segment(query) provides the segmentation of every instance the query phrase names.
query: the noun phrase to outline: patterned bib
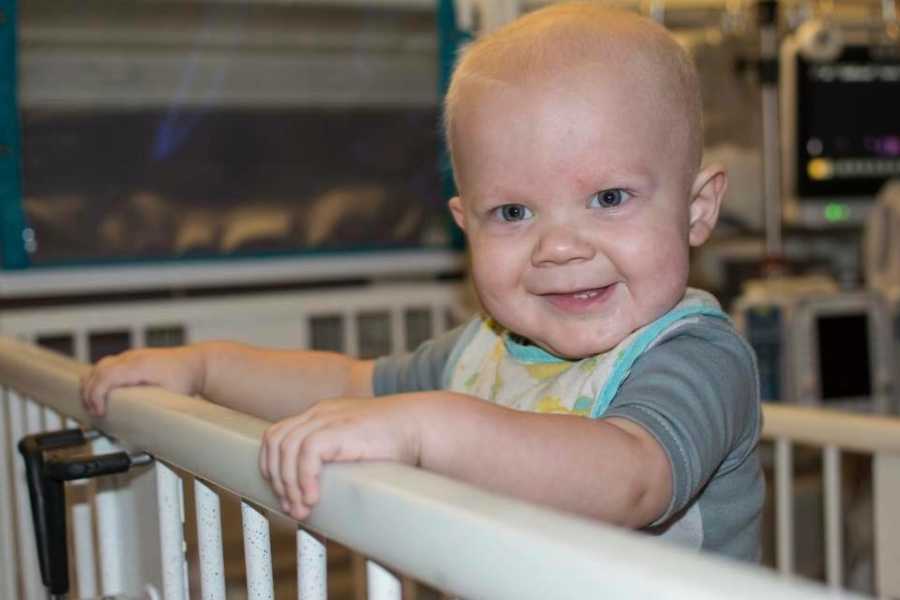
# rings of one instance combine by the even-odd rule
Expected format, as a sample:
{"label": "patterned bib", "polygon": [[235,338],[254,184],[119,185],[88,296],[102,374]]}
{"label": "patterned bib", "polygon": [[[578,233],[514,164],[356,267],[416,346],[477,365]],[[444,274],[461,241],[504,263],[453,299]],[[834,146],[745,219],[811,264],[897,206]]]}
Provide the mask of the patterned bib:
{"label": "patterned bib", "polygon": [[450,390],[476,396],[502,406],[530,412],[572,414],[597,418],[605,412],[622,383],[627,377],[635,360],[663,335],[687,324],[702,315],[728,319],[713,296],[704,291],[689,288],[684,297],[673,309],[655,321],[633,332],[612,349],[602,354],[578,360],[567,360],[551,354],[536,346],[521,342],[491,319],[481,319],[476,332],[453,353],[445,376]]}

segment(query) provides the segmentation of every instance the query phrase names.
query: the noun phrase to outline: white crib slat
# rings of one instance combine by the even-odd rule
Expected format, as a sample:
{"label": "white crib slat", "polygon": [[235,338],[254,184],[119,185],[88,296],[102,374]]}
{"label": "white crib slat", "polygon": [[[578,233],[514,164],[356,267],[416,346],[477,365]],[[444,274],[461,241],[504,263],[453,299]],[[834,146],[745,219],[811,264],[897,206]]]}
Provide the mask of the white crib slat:
{"label": "white crib slat", "polygon": [[130,329],[130,348],[143,348],[147,346],[146,333],[146,329],[140,325],[133,325]]}
{"label": "white crib slat", "polygon": [[357,319],[357,315],[352,311],[347,310],[341,315],[342,321],[344,325],[343,329],[344,333],[344,347],[343,352],[353,357],[359,356],[359,336]]}
{"label": "white crib slat", "polygon": [[269,526],[268,520],[264,514],[247,502],[242,500],[241,504],[245,558],[245,565],[247,577],[247,593],[248,600],[272,600],[274,596],[273,575],[271,559],[271,548]]}
{"label": "white crib slat", "polygon": [[201,597],[205,600],[221,600],[225,598],[224,560],[222,538],[220,501],[219,495],[200,479],[194,479],[195,504],[201,581]]}
{"label": "white crib slat", "polygon": [[[96,525],[98,558],[101,592],[105,595],[121,594],[126,588],[124,562],[126,558],[122,550],[125,546],[122,538],[123,532],[122,523],[123,519],[121,499],[124,491],[120,490],[116,479],[103,477],[93,481],[94,515]],[[106,438],[100,436],[91,443],[93,453],[99,455],[117,451],[114,445]]]}
{"label": "white crib slat", "polygon": [[391,349],[391,353],[400,353],[407,351],[407,331],[405,315],[405,311],[401,308],[394,308],[390,313]]}
{"label": "white crib slat", "polygon": [[92,508],[94,501],[94,484],[90,480],[72,481],[67,484],[67,499],[70,503],[71,540],[72,552],[76,582],[79,597],[86,598],[94,597],[98,595],[97,567],[93,533],[94,529],[94,521]]}
{"label": "white crib slat", "polygon": [[[20,573],[25,598],[42,598],[46,592],[41,580],[32,518],[26,483],[24,465],[23,461],[17,456],[14,462],[15,466],[14,472],[17,516],[16,517],[20,563]],[[14,445],[29,432],[27,426],[28,401],[20,397],[17,393],[10,391],[8,396],[10,423],[10,434]]]}
{"label": "white crib slat", "polygon": [[183,526],[184,519],[182,481],[173,470],[158,460],[155,464],[157,483],[163,583],[163,597],[167,600],[187,600],[188,596],[187,567]]}
{"label": "white crib slat", "polygon": [[843,550],[841,504],[841,458],[840,449],[835,446],[826,446],[823,451],[824,489],[826,557],[826,572],[828,585],[832,587],[841,587],[843,579]]}
{"label": "white crib slat", "polygon": [[[298,318],[295,324],[297,328],[298,338],[296,346],[299,348],[309,348],[311,344],[310,318]],[[190,339],[185,340],[185,343],[189,343]],[[186,331],[186,337],[190,332]]]}
{"label": "white crib slat", "polygon": [[57,412],[52,409],[45,407],[43,411],[43,422],[47,431],[56,431],[64,429],[62,417]]}
{"label": "white crib slat", "polygon": [[900,596],[900,571],[897,567],[900,562],[900,519],[896,518],[897,507],[900,506],[900,455],[884,453],[876,453],[873,459],[874,525],[875,532],[876,580],[876,589],[880,597],[895,598]]}
{"label": "white crib slat", "polygon": [[101,590],[104,595],[111,595],[122,592],[123,586],[121,562],[124,558],[121,551],[120,537],[121,531],[119,525],[120,516],[119,512],[120,508],[116,498],[117,490],[102,480],[97,480],[94,498],[95,514],[97,529],[97,540],[99,555],[100,578]]}
{"label": "white crib slat", "polygon": [[29,434],[39,433],[45,430],[43,424],[42,411],[42,407],[38,404],[28,399],[24,399],[25,415],[25,422],[26,432]]}
{"label": "white crib slat", "polygon": [[74,350],[75,358],[81,362],[90,363],[90,351],[88,343],[88,335],[86,330],[80,329],[71,331],[74,341]]}
{"label": "white crib slat", "polygon": [[447,307],[442,304],[434,303],[430,309],[430,315],[431,337],[436,337],[448,329]]}
{"label": "white crib slat", "polygon": [[4,389],[2,396],[3,403],[0,407],[0,597],[10,599],[19,597],[18,588],[18,569],[14,530],[15,524],[13,509],[15,488],[11,480],[16,449],[16,444],[12,438],[6,436],[9,429],[9,418],[6,398],[7,394]]}
{"label": "white crib slat", "polygon": [[780,437],[775,443],[775,488],[776,510],[776,557],[778,570],[786,575],[794,572],[793,493],[793,470],[792,447],[790,440]]}
{"label": "white crib slat", "polygon": [[[66,496],[69,509],[70,535],[69,542],[75,579],[73,583],[77,588],[78,597],[85,598],[94,597],[99,594],[97,570],[96,552],[94,542],[94,521],[92,508],[94,503],[94,482],[90,480],[75,480],[67,483]],[[71,418],[64,418],[64,425],[66,429],[79,428],[79,423]]]}
{"label": "white crib slat", "polygon": [[297,551],[298,593],[300,600],[327,600],[327,552],[324,540],[298,527],[297,534]]}
{"label": "white crib slat", "polygon": [[402,587],[400,579],[392,574],[386,569],[374,561],[367,560],[367,594],[368,600],[401,600],[402,594]]}

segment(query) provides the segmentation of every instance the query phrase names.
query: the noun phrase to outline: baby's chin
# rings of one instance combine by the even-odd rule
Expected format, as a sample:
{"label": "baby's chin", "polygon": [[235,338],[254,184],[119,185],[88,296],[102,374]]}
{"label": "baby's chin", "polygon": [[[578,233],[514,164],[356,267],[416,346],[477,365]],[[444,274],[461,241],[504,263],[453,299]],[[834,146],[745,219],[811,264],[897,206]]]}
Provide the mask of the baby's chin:
{"label": "baby's chin", "polygon": [[580,360],[603,354],[616,347],[626,336],[611,338],[607,340],[531,340],[536,344],[546,351],[558,357],[568,360]]}

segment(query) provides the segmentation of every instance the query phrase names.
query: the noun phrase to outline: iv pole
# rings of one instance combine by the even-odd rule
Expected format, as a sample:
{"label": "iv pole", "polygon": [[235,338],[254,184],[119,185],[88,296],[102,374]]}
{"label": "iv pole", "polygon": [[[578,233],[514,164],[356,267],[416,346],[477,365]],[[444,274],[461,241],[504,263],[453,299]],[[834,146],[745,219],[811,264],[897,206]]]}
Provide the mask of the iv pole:
{"label": "iv pole", "polygon": [[762,115],[762,158],[765,228],[766,233],[764,270],[777,269],[783,259],[781,185],[778,74],[779,74],[778,7],[777,0],[759,0],[757,8],[760,48],[759,73],[761,89]]}

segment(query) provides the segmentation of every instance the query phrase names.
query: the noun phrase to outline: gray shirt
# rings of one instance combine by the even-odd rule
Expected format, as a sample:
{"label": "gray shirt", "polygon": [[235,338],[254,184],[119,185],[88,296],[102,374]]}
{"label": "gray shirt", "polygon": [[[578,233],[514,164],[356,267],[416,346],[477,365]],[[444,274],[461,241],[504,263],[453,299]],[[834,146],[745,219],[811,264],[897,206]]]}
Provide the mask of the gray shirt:
{"label": "gray shirt", "polygon": [[[666,512],[645,531],[686,546],[705,549],[736,558],[757,561],[760,556],[760,526],[765,487],[757,450],[761,426],[761,416],[755,360],[751,349],[727,321],[702,316],[658,339],[653,347],[640,356],[603,417],[621,417],[639,424],[655,437],[669,457],[672,467],[673,498]],[[450,356],[464,334],[463,326],[423,344],[414,352],[400,356],[383,357],[376,362],[373,384],[375,395],[441,389]]]}

